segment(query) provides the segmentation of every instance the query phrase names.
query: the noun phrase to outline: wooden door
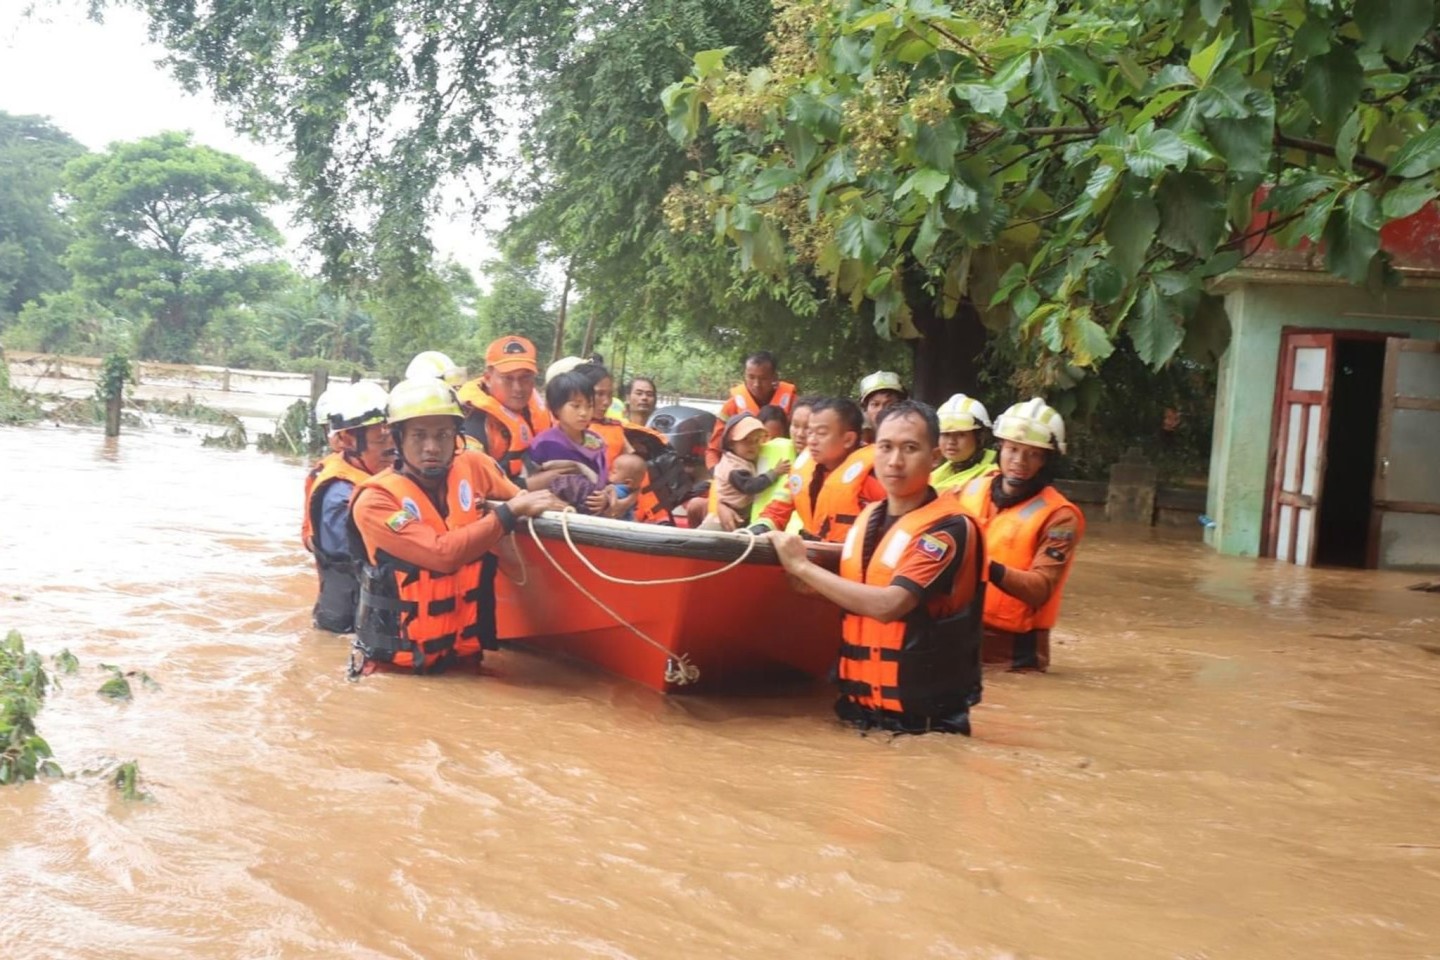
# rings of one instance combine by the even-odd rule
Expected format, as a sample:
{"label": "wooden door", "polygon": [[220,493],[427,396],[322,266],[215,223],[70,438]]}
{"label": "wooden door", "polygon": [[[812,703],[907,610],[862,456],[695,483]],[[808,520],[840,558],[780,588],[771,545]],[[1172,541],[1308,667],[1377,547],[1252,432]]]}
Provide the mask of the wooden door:
{"label": "wooden door", "polygon": [[1275,455],[1268,530],[1267,554],[1283,562],[1309,566],[1313,560],[1323,480],[1334,358],[1334,335],[1327,333],[1290,333],[1283,336],[1272,449]]}
{"label": "wooden door", "polygon": [[1440,567],[1440,342],[1393,338],[1388,340],[1382,392],[1369,546],[1370,565],[1389,568]]}

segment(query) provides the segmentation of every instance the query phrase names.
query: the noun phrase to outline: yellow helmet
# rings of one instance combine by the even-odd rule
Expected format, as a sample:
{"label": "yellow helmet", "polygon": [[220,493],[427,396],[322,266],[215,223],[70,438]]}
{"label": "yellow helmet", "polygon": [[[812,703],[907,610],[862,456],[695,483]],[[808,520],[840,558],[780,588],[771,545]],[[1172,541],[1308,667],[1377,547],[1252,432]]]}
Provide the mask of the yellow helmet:
{"label": "yellow helmet", "polygon": [[989,428],[993,425],[985,407],[981,402],[962,393],[957,393],[940,405],[937,411],[941,433],[973,431],[982,427]]}
{"label": "yellow helmet", "polygon": [[388,394],[384,388],[372,381],[359,381],[349,385],[341,397],[335,412],[337,430],[351,430],[385,422]]}
{"label": "yellow helmet", "polygon": [[433,350],[419,353],[411,361],[407,367],[405,374],[406,379],[414,379],[428,377],[439,379],[452,387],[459,387],[465,380],[465,371],[458,367],[448,355],[442,352]]}
{"label": "yellow helmet", "polygon": [[425,416],[450,416],[458,419],[464,417],[452,388],[440,380],[430,376],[423,376],[403,380],[390,391],[388,403],[388,421],[393,424]]}
{"label": "yellow helmet", "polygon": [[1061,454],[1066,453],[1065,429],[1062,417],[1041,398],[1037,397],[1011,406],[995,421],[994,433],[997,438],[1057,451]]}
{"label": "yellow helmet", "polygon": [[867,376],[862,379],[859,386],[860,402],[863,406],[867,398],[873,393],[886,390],[897,392],[904,398],[908,398],[909,394],[897,373],[889,371],[878,371]]}

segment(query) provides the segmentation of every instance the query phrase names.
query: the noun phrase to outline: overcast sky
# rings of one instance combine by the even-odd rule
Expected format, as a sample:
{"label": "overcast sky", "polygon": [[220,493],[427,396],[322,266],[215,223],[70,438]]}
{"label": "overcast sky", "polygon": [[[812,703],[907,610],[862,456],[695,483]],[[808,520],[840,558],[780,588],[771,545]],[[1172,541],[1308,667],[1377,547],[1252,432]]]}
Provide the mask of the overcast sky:
{"label": "overcast sky", "polygon": [[[76,0],[43,0],[47,13],[25,18],[26,0],[0,0],[0,109],[11,114],[42,114],[88,147],[97,150],[114,141],[135,139],[169,129],[190,130],[200,143],[245,157],[274,178],[283,176],[288,158],[283,151],[245,139],[226,128],[221,111],[206,96],[189,97],[158,63],[164,51],[148,42],[144,16],[128,8],[109,12],[102,26],[85,19]],[[477,272],[481,261],[495,254],[481,231],[464,221],[437,224],[434,232],[438,249]],[[275,220],[293,241],[302,235],[285,221],[289,213],[276,211]]]}

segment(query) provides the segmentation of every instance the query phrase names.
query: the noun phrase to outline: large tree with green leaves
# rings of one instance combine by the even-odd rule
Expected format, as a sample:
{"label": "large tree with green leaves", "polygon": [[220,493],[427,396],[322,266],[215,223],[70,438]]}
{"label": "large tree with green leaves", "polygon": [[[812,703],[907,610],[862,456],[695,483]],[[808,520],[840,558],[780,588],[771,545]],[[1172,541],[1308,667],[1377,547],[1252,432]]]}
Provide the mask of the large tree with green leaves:
{"label": "large tree with green leaves", "polygon": [[58,209],[57,198],[64,164],[86,152],[83,146],[43,117],[11,115],[0,110],[0,328],[17,315],[25,304],[39,298],[42,294],[64,290],[69,284],[69,275],[60,262],[71,234]]}
{"label": "large tree with green leaves", "polygon": [[273,259],[281,238],[264,211],[278,196],[278,187],[252,164],[236,156],[192,143],[189,134],[172,132],[111,146],[106,152],[79,157],[65,169],[65,189],[76,236],[65,257],[78,291],[124,313],[148,317],[151,322],[140,338],[141,356],[172,361],[188,361],[213,312],[235,303],[258,300],[284,280],[285,272]]}
{"label": "large tree with green leaves", "polygon": [[1356,283],[1389,278],[1378,232],[1386,220],[1414,213],[1438,194],[1440,55],[1434,0],[1117,0],[939,3],[932,0],[779,0],[768,63],[736,70],[725,48],[699,53],[691,76],[664,94],[672,131],[685,144],[703,136],[719,150],[699,156],[689,184],[669,199],[674,226],[711,231],[736,245],[755,269],[781,277],[798,263],[810,266],[890,335],[926,337],[917,372],[929,394],[974,381],[966,366],[985,337],[971,303],[1036,360],[1029,381],[1037,387],[1069,386],[1113,352],[1116,337],[1127,336],[1144,362],[1160,367],[1184,347],[1200,357],[1224,348],[1226,321],[1206,281],[1239,265],[1265,233],[1287,243],[1324,243],[1327,268]]}

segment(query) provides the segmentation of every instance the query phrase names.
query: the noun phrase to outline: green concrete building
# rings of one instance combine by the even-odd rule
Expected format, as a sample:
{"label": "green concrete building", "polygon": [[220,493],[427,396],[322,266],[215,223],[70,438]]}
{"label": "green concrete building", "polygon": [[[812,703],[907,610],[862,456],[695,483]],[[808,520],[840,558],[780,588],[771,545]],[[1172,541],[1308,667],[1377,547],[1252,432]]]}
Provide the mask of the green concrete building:
{"label": "green concrete building", "polygon": [[1365,567],[1440,568],[1440,217],[1432,210],[1389,227],[1382,237],[1405,281],[1401,286],[1373,292],[1338,280],[1318,268],[1313,251],[1263,250],[1219,283],[1233,331],[1221,364],[1209,480],[1207,541],[1225,554],[1272,557],[1288,563]]}

